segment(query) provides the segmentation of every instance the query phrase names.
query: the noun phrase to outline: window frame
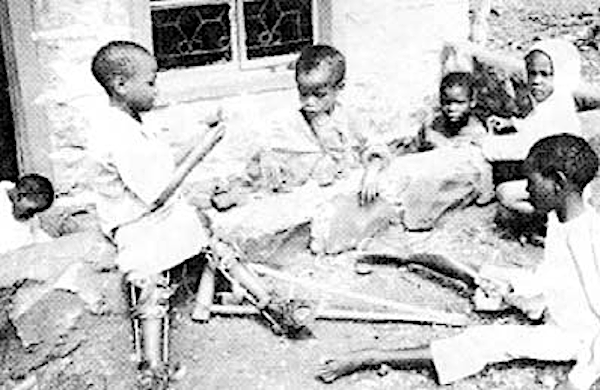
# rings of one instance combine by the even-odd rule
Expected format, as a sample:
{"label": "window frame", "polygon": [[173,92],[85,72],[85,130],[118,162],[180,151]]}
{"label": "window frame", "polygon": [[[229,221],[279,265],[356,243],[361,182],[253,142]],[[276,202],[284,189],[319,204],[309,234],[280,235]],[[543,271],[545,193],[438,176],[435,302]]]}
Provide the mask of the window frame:
{"label": "window frame", "polygon": [[[158,82],[161,93],[159,105],[163,105],[207,99],[213,99],[243,94],[294,88],[294,74],[291,65],[297,54],[290,54],[250,60],[242,58],[238,48],[243,46],[237,40],[245,40],[245,34],[238,30],[243,20],[243,14],[235,9],[236,5],[249,0],[159,0],[158,6],[173,8],[187,5],[216,4],[231,3],[230,16],[233,36],[236,40],[232,53],[232,59],[229,63],[164,70],[159,72]],[[331,0],[312,0],[313,42],[327,43],[331,41]],[[134,37],[151,50],[153,49],[151,12],[152,6],[150,0],[144,0],[146,4],[145,10],[132,13],[132,21],[134,25]],[[132,5],[136,0],[130,0]]]}

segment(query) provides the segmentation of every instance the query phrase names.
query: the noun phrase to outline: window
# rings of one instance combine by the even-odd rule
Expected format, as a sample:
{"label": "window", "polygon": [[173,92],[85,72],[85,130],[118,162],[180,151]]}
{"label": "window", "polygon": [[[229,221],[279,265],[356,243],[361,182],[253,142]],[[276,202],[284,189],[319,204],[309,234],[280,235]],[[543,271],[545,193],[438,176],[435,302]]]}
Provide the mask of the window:
{"label": "window", "polygon": [[241,70],[274,65],[289,62],[293,54],[298,52],[302,47],[313,42],[317,36],[316,31],[318,20],[315,0],[150,0],[153,46],[161,70],[195,67],[207,67],[220,65]]}

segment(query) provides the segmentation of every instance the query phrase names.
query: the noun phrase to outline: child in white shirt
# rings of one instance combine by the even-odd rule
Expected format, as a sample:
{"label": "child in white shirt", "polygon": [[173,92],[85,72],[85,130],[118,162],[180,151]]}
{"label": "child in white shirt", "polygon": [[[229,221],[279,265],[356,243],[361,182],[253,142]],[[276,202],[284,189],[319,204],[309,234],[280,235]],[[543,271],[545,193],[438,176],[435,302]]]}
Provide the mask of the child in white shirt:
{"label": "child in white shirt", "polygon": [[548,233],[543,262],[533,271],[514,275],[502,286],[494,280],[476,281],[502,296],[505,302],[519,308],[533,320],[543,320],[542,325],[491,325],[475,326],[454,337],[434,341],[429,345],[412,349],[362,350],[326,362],[318,376],[327,383],[358,370],[386,364],[399,369],[420,368],[434,368],[440,384],[447,384],[481,371],[487,364],[520,359],[532,359],[548,361],[574,361],[575,365],[565,382],[555,388],[562,390],[588,390],[600,375],[600,363],[597,358],[600,352],[600,239],[600,217],[583,200],[583,188],[595,177],[598,167],[598,157],[584,139],[570,134],[560,134],[545,138],[535,143],[525,161],[524,166],[530,200],[539,212],[549,214]]}
{"label": "child in white shirt", "polygon": [[16,183],[5,181],[0,182],[0,230],[4,236],[0,243],[0,254],[31,244],[51,241],[50,236],[41,229],[39,219],[37,214],[46,210],[51,206],[54,200],[54,191],[51,182],[43,176],[35,174],[29,174],[21,177]]}

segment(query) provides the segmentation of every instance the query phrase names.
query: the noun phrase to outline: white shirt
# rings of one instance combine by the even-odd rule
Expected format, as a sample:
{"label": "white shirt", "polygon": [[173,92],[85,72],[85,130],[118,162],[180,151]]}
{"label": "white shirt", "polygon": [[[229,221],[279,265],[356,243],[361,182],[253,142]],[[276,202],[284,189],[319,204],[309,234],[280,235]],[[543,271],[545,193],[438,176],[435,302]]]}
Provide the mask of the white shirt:
{"label": "white shirt", "polygon": [[13,205],[8,195],[8,191],[14,188],[14,183],[7,181],[2,181],[0,184],[0,233],[2,238],[0,240],[0,254],[31,244],[50,241],[52,239],[39,227],[39,220],[36,215],[25,221],[19,221],[14,218],[13,213]]}
{"label": "white shirt", "polygon": [[577,363],[568,378],[580,389],[588,389],[600,373],[600,217],[590,206],[583,214],[565,223],[559,222],[554,212],[549,215],[547,236],[545,243],[544,260],[530,277],[522,280],[515,285],[515,293],[527,296],[543,293],[548,316],[548,323],[574,334],[584,340],[585,347],[577,359]]}
{"label": "white shirt", "polygon": [[118,226],[136,219],[148,210],[151,204],[167,186],[175,169],[175,164],[169,148],[159,140],[157,130],[151,126],[138,122],[126,113],[114,107],[108,107],[100,112],[92,125],[89,138],[89,151],[96,165],[94,188],[98,197],[97,201],[98,213],[103,230],[108,233]]}
{"label": "white shirt", "polygon": [[137,121],[118,108],[108,106],[97,111],[98,115],[92,125],[89,141],[89,152],[96,165],[94,188],[97,195],[97,210],[102,229],[117,245],[119,252],[116,262],[123,272],[132,271],[153,274],[166,270],[199,253],[208,241],[207,233],[197,216],[195,210],[177,193],[163,206],[150,214],[143,216],[173,178],[176,166],[169,147],[158,138],[158,132],[152,127]]}

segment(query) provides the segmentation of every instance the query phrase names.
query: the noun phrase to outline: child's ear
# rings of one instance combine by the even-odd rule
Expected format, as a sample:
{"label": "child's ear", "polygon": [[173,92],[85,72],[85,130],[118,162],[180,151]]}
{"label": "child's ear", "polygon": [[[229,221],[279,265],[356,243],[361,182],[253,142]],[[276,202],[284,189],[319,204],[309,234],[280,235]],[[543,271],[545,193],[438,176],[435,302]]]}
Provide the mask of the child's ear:
{"label": "child's ear", "polygon": [[345,81],[339,81],[341,82],[337,83],[336,88],[338,91],[342,91],[340,90],[344,89],[345,85]]}
{"label": "child's ear", "polygon": [[126,83],[126,78],[120,75],[116,75],[111,81],[112,90],[118,95],[122,95],[125,93]]}
{"label": "child's ear", "polygon": [[476,107],[478,98],[477,93],[476,91],[473,91],[471,97],[469,105],[470,108],[472,109]]}
{"label": "child's ear", "polygon": [[563,171],[557,170],[553,170],[553,171],[549,173],[548,177],[552,179],[554,181],[557,192],[559,192],[567,187],[569,183],[569,181]]}

